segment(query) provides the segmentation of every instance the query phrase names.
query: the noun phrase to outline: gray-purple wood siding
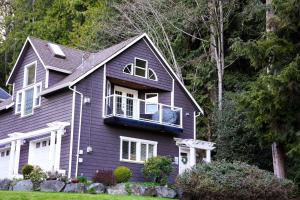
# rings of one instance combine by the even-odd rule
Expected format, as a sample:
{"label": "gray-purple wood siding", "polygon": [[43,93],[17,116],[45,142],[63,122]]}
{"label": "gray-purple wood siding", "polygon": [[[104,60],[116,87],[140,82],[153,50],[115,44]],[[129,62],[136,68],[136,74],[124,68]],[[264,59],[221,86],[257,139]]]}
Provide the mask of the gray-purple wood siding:
{"label": "gray-purple wood siding", "polygon": [[[104,67],[102,67],[77,84],[77,89],[85,96],[91,98],[91,103],[83,105],[82,124],[80,143],[80,148],[84,153],[79,158],[83,158],[83,162],[78,164],[78,175],[86,176],[92,178],[97,170],[102,169],[108,169],[112,170],[121,165],[129,167],[133,172],[133,181],[143,181],[145,180],[141,172],[143,165],[125,162],[120,161],[120,136],[130,137],[154,141],[158,142],[157,150],[158,155],[165,155],[173,157],[178,157],[178,148],[174,143],[173,135],[145,130],[137,130],[133,128],[110,126],[104,123],[102,116],[102,111],[103,79]],[[170,92],[160,92],[159,101],[166,104],[171,104],[172,78],[167,71],[161,64],[149,48],[144,41],[140,41],[123,53],[115,58],[106,65],[107,76],[156,87],[160,90],[162,89]],[[177,136],[183,138],[193,138],[193,112],[197,110],[195,106],[189,99],[179,84],[175,81],[175,106],[183,107],[183,133]],[[149,60],[149,64],[156,72],[160,81],[156,82],[129,75],[123,73],[123,67],[130,62],[133,62],[134,57],[138,57]],[[174,164],[174,172],[171,181],[178,172],[178,166]],[[93,148],[93,152],[88,154],[86,150],[89,145]],[[139,97],[143,99],[146,91],[139,91]],[[77,145],[78,132],[74,136],[74,141]],[[76,175],[74,167],[72,171],[72,176]],[[73,153],[73,159],[76,160],[76,153]],[[79,121],[79,115],[76,115],[77,119],[74,121]],[[77,107],[76,112],[79,112]]]}
{"label": "gray-purple wood siding", "polygon": [[[34,114],[30,116],[23,117],[21,118],[20,114],[15,115],[14,107],[8,111],[0,112],[0,139],[8,138],[8,134],[16,132],[20,132],[24,133],[48,127],[47,124],[55,121],[70,122],[71,124],[72,103],[72,91],[66,91],[64,92],[53,95],[46,98],[42,97],[41,107],[34,109]],[[24,66],[34,61],[37,61],[37,71],[36,78],[37,82],[42,82],[44,89],[45,83],[45,79],[46,73],[44,68],[38,58],[33,49],[28,45],[24,51],[24,54],[19,62],[14,75],[13,80],[15,84],[14,99],[18,90],[22,89],[23,85],[24,70]],[[61,169],[68,170],[70,135],[70,127],[68,127],[66,132],[62,140]],[[30,139],[25,142],[25,144],[21,146],[20,163],[20,168],[28,162],[28,146]]]}
{"label": "gray-purple wood siding", "polygon": [[49,76],[48,87],[49,87],[57,83],[67,76],[68,75],[60,72],[59,72],[51,70],[49,70]]}

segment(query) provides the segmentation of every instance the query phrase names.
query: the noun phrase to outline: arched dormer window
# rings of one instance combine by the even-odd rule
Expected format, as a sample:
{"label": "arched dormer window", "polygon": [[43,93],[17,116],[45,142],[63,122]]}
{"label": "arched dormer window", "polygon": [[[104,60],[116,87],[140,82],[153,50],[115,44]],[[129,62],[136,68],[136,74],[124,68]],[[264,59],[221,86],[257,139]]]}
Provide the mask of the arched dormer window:
{"label": "arched dormer window", "polygon": [[126,65],[123,69],[123,73],[133,75],[139,77],[145,78],[151,80],[158,81],[157,76],[154,70],[148,67],[148,62],[149,61],[138,58],[135,58],[134,63],[134,64],[131,63]]}
{"label": "arched dormer window", "polygon": [[157,76],[153,69],[149,68],[148,71],[148,79],[152,80],[157,81]]}

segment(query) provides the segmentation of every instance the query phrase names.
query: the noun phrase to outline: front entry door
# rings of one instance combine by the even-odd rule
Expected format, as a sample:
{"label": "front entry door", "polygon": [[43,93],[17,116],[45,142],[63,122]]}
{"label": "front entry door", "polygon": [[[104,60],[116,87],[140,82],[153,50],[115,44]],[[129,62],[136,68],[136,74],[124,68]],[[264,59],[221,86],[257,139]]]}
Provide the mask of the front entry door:
{"label": "front entry door", "polygon": [[138,95],[138,91],[123,87],[117,86],[115,86],[114,91],[115,94],[119,96],[116,96],[116,100],[115,104],[116,108],[116,114],[119,115],[129,118],[132,118],[137,119],[139,114],[138,113],[138,100],[137,102]]}
{"label": "front entry door", "polygon": [[186,169],[190,168],[190,152],[188,148],[185,148],[179,147],[179,174],[183,173]]}

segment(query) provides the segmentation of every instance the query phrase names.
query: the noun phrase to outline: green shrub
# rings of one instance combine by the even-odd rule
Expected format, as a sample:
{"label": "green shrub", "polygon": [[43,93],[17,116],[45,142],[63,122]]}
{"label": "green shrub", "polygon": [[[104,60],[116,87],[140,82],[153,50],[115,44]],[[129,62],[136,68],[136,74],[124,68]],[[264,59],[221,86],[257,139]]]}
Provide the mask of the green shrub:
{"label": "green shrub", "polygon": [[31,178],[29,176],[32,171],[33,171],[34,167],[33,166],[29,164],[25,164],[24,166],[23,164],[22,171],[23,179],[25,179],[26,180]]}
{"label": "green shrub", "polygon": [[167,184],[169,175],[172,171],[172,162],[170,158],[165,156],[156,156],[158,157],[153,157],[149,159],[144,163],[144,168],[143,166],[142,172],[146,178],[148,178],[155,182],[160,184],[163,185]]}
{"label": "green shrub", "polygon": [[86,184],[88,182],[86,177],[84,176],[78,176],[77,179],[79,182],[80,183]]}
{"label": "green shrub", "polygon": [[294,192],[295,187],[292,181],[277,179],[272,173],[244,163],[238,162],[229,163],[225,161],[217,161],[219,162],[207,163],[201,163],[191,169],[186,171],[178,177],[176,183],[178,188],[183,191],[183,197],[186,199],[200,199],[204,200],[217,199],[221,200],[234,199],[249,199],[280,200],[288,199],[290,195]]}
{"label": "green shrub", "polygon": [[119,183],[128,182],[129,180],[132,176],[132,172],[128,167],[122,166],[120,166],[116,168],[113,173],[116,178],[117,183]]}
{"label": "green shrub", "polygon": [[45,172],[43,172],[43,170],[38,166],[34,166],[33,170],[32,171],[29,176],[31,181],[33,184],[33,188],[35,191],[39,190],[40,186],[40,183],[45,180],[46,180],[47,176]]}

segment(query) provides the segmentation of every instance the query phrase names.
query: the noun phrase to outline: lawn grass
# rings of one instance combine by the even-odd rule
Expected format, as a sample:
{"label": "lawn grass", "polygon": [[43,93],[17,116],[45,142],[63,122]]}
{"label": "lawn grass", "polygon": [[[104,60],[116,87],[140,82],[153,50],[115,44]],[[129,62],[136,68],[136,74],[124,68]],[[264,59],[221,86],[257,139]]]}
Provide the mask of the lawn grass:
{"label": "lawn grass", "polygon": [[30,192],[26,192],[4,191],[0,191],[0,200],[166,200],[165,198],[147,197],[135,196],[117,195],[99,194],[101,195],[83,194],[59,193]]}

